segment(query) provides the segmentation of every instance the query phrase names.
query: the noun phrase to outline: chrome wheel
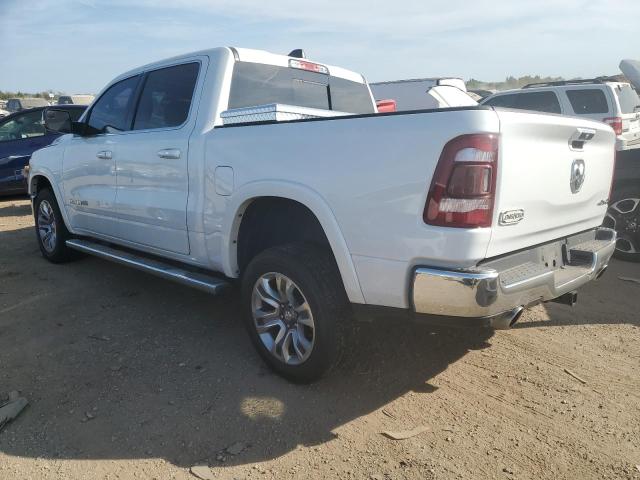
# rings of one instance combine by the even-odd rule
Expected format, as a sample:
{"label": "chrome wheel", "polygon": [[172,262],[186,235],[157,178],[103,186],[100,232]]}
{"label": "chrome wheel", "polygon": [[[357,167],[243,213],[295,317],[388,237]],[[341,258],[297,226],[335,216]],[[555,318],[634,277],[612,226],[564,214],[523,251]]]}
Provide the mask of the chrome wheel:
{"label": "chrome wheel", "polygon": [[56,224],[54,211],[50,203],[46,200],[42,200],[39,204],[37,218],[37,227],[40,240],[43,247],[47,253],[51,253],[55,250],[57,238],[56,229]]}
{"label": "chrome wheel", "polygon": [[631,254],[640,254],[640,198],[626,198],[617,201],[610,205],[606,215],[604,225],[617,231],[618,238],[616,245],[616,250],[622,253]]}
{"label": "chrome wheel", "polygon": [[312,352],[315,340],[315,327],[311,309],[304,295],[298,286],[288,277],[280,273],[270,272],[259,277],[253,288],[252,295],[252,314],[255,328],[262,343],[271,354],[279,360],[289,365],[298,365],[306,361]]}

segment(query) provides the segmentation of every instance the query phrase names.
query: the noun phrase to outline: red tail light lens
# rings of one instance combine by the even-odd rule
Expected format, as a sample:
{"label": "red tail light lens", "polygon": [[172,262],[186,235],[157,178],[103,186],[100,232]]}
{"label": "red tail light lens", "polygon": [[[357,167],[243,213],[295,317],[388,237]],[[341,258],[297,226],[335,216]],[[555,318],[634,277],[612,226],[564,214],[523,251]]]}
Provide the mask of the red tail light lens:
{"label": "red tail light lens", "polygon": [[623,130],[622,119],[621,117],[610,117],[608,118],[604,118],[602,122],[606,123],[613,128],[614,131],[617,136],[621,135]]}
{"label": "red tail light lens", "polygon": [[376,102],[377,108],[379,113],[382,113],[395,112],[397,108],[397,104],[395,100],[391,99],[387,99],[385,100],[380,100]]}
{"label": "red tail light lens", "polygon": [[498,162],[498,136],[491,134],[474,134],[461,136],[452,140],[445,145],[433,177],[423,215],[423,220],[430,225],[465,228],[490,227],[492,222]]}

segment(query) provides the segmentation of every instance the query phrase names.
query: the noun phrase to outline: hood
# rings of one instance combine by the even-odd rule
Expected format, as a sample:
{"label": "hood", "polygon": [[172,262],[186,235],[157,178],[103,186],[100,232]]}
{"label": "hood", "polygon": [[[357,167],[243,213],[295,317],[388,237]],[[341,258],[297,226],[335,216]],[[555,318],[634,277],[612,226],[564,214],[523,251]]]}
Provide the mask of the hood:
{"label": "hood", "polygon": [[629,80],[636,90],[640,91],[640,61],[636,60],[626,59],[620,62],[619,68]]}

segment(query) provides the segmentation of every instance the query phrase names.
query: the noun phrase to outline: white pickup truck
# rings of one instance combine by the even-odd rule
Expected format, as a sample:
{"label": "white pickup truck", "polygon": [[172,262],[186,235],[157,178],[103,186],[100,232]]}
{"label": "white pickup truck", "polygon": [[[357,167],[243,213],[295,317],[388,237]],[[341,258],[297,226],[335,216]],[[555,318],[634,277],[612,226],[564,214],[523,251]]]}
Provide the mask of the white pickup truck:
{"label": "white pickup truck", "polygon": [[[51,109],[46,120],[49,127],[71,132],[32,156],[29,177],[38,240],[43,256],[54,263],[69,260],[75,251],[92,254],[217,294],[239,279],[246,327],[262,358],[281,375],[296,381],[311,381],[335,364],[346,342],[351,314],[417,319],[500,328],[514,324],[525,306],[553,299],[573,304],[576,289],[604,272],[615,246],[615,232],[599,227],[606,212],[612,174],[615,136],[610,126],[589,120],[482,107],[377,114],[369,88],[360,74],[298,58],[245,49],[217,48],[153,63],[119,76],[99,94],[80,121],[70,124],[64,113]],[[264,112],[279,110],[252,106],[287,105],[322,113],[291,121],[265,120]]]}

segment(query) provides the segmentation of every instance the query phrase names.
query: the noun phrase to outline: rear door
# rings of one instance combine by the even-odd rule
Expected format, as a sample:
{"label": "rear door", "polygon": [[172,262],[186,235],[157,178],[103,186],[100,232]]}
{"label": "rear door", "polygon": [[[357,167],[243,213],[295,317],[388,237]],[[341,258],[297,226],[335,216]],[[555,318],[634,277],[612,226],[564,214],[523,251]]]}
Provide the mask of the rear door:
{"label": "rear door", "polygon": [[172,65],[147,72],[144,78],[133,121],[132,130],[118,139],[117,180],[117,193],[115,201],[119,220],[118,237],[126,241],[179,254],[189,254],[187,223],[187,201],[189,189],[188,163],[189,139],[195,124],[197,102],[194,98],[198,78],[202,81],[206,57],[198,57],[177,65]]}
{"label": "rear door", "polygon": [[492,236],[486,256],[491,257],[549,241],[596,227],[602,223],[606,210],[614,164],[614,151],[615,137],[612,131],[602,123],[570,117],[519,112],[496,109],[500,122],[499,164]]}

